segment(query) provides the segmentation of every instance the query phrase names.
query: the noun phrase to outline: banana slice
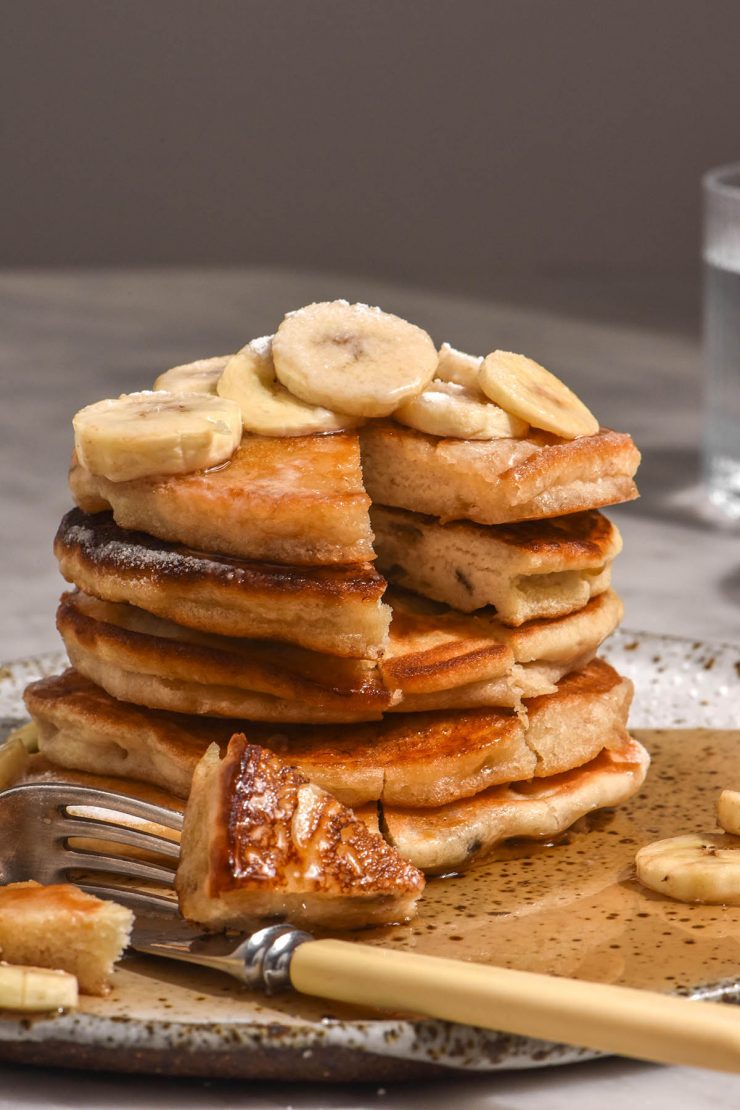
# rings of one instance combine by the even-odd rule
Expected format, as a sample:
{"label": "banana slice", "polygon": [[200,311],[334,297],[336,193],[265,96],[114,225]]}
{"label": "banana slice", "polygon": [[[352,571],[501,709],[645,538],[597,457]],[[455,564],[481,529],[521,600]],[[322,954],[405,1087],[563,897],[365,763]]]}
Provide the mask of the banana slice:
{"label": "banana slice", "polygon": [[239,445],[242,432],[241,411],[233,401],[216,396],[192,393],[172,393],[165,391],[144,391],[102,401],[80,410],[73,419],[77,457],[82,465],[94,474],[119,482],[145,477],[186,473],[218,465],[228,460]]}
{"label": "banana slice", "polygon": [[740,836],[740,791],[722,790],[717,805],[717,815],[720,826],[728,833]]}
{"label": "banana slice", "polygon": [[33,754],[39,752],[38,734],[38,730],[35,722],[30,721],[11,731],[6,738],[6,744],[19,740],[23,745],[28,754]]}
{"label": "banana slice", "polygon": [[8,739],[0,748],[0,790],[4,790],[13,785],[23,772],[27,762],[29,754],[22,740],[18,736]]}
{"label": "banana slice", "polygon": [[636,857],[637,876],[641,883],[657,893],[667,895],[680,901],[740,906],[740,841],[724,833],[698,835],[690,834],[658,841],[638,850]]}
{"label": "banana slice", "polygon": [[232,355],[226,355],[202,359],[193,362],[173,367],[159,375],[152,386],[155,391],[162,390],[176,392],[216,394],[218,381]]}
{"label": "banana slice", "polygon": [[344,430],[358,426],[362,422],[358,418],[337,413],[325,408],[308,404],[294,396],[277,380],[272,359],[272,336],[267,336],[252,341],[230,359],[218,383],[218,394],[236,402],[240,407],[244,427],[254,433],[271,436],[298,436]]}
{"label": "banana slice", "polygon": [[30,1012],[39,1012],[75,1008],[78,1003],[78,986],[76,977],[66,972],[48,969],[4,964],[0,964],[0,1009],[7,1009]]}
{"label": "banana slice", "polygon": [[503,351],[495,351],[484,360],[480,375],[480,387],[491,400],[535,427],[566,439],[594,435],[599,431],[598,421],[574,393],[554,375],[532,360],[522,355]]}
{"label": "banana slice", "polygon": [[273,341],[273,356],[277,378],[292,394],[311,404],[317,404],[362,417],[378,417],[388,415],[403,401],[421,392],[434,375],[438,359],[434,344],[426,332],[398,317],[369,306],[339,301],[313,304],[288,314],[278,328]]}
{"label": "banana slice", "polygon": [[480,390],[479,376],[483,361],[483,356],[472,356],[456,349],[447,343],[443,343],[439,349],[438,358],[438,364],[435,374],[435,378],[467,387],[467,388]]}
{"label": "banana slice", "polygon": [[421,394],[401,404],[392,415],[394,419],[405,425],[436,436],[478,440],[488,440],[498,438],[520,438],[526,433],[529,425],[490,402],[480,390],[468,388],[458,383],[435,380]]}

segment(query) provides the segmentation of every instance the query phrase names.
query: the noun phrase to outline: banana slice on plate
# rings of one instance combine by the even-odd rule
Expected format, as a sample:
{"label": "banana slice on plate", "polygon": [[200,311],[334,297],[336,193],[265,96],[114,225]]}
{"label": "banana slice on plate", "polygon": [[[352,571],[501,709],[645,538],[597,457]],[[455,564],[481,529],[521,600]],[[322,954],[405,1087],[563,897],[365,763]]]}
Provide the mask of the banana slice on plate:
{"label": "banana slice on plate", "polygon": [[277,379],[295,396],[310,404],[317,404],[362,417],[379,417],[388,415],[403,401],[421,392],[433,377],[437,367],[437,353],[429,334],[398,317],[369,306],[339,300],[309,305],[287,315],[275,333],[272,350]]}
{"label": "banana slice on plate", "polygon": [[636,856],[636,870],[639,881],[653,891],[682,901],[740,906],[740,841],[723,833],[683,835],[655,842],[639,850]]}
{"label": "banana slice on plate", "polygon": [[218,383],[218,394],[236,402],[241,410],[244,427],[251,432],[264,435],[290,437],[346,430],[358,426],[362,421],[355,417],[341,414],[320,406],[308,404],[291,394],[276,378],[272,355],[273,336],[266,336],[252,341],[230,359]]}
{"label": "banana slice on plate", "polygon": [[438,363],[434,378],[450,382],[472,389],[480,390],[479,377],[483,361],[483,356],[473,356],[458,350],[446,342],[441,345],[438,354]]}
{"label": "banana slice on plate", "polygon": [[398,422],[426,433],[437,436],[476,440],[488,440],[498,438],[520,438],[528,431],[528,425],[517,417],[511,415],[488,400],[482,392],[453,382],[433,380],[420,395],[402,403],[395,411],[392,417]]}
{"label": "banana slice on plate", "polygon": [[119,482],[141,478],[186,473],[218,465],[228,460],[239,445],[242,432],[241,410],[233,401],[218,396],[196,393],[173,393],[165,391],[144,391],[102,401],[80,410],[73,419],[76,452],[80,463],[94,474]]}
{"label": "banana slice on plate", "polygon": [[720,826],[728,833],[740,836],[740,791],[723,790],[719,797],[717,805],[717,815]]}
{"label": "banana slice on plate", "polygon": [[193,362],[173,367],[159,375],[154,384],[153,389],[174,392],[186,392],[216,394],[218,381],[232,355],[225,355],[197,360]]}
{"label": "banana slice on plate", "polygon": [[0,1009],[6,1009],[30,1012],[45,1012],[76,1007],[78,1003],[78,985],[76,977],[64,971],[6,964],[0,964]]}
{"label": "banana slice on plate", "polygon": [[479,387],[495,403],[537,428],[566,439],[595,435],[599,429],[599,423],[579,398],[558,378],[536,362],[520,354],[502,351],[496,351],[486,357],[480,372]]}

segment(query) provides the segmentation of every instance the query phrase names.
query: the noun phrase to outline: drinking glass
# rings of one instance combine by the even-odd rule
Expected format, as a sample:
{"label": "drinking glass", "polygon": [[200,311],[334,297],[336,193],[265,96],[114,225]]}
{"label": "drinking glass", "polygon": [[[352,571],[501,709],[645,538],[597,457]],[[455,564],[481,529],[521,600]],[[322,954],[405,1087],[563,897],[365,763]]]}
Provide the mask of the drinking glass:
{"label": "drinking glass", "polygon": [[706,372],[704,458],[704,473],[710,501],[732,519],[740,519],[740,162],[710,171],[703,178],[704,204],[704,345]]}

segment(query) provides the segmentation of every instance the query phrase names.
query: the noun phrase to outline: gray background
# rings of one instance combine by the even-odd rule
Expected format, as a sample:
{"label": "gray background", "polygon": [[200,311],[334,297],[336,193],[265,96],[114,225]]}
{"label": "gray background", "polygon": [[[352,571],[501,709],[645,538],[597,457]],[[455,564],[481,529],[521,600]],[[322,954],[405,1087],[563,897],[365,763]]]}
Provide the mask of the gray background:
{"label": "gray background", "polygon": [[[631,292],[634,271],[656,282],[658,307],[695,325],[700,172],[740,156],[740,4],[729,0],[185,0],[4,0],[0,38],[3,154],[0,181],[0,265],[268,263],[374,275],[412,284],[558,304],[560,282],[579,278],[584,312],[645,316],[644,291]],[[608,259],[611,287],[596,295],[589,279]],[[528,277],[534,270],[541,277],[535,294]]]}

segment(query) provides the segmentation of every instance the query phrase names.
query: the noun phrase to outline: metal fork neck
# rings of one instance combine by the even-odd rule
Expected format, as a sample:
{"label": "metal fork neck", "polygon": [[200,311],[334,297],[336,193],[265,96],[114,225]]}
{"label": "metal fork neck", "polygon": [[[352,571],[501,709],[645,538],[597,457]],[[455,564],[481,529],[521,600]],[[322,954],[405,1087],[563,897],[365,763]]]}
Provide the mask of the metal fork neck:
{"label": "metal fork neck", "polygon": [[234,951],[233,955],[242,958],[244,971],[243,980],[251,989],[259,989],[271,994],[290,988],[290,964],[294,952],[299,945],[314,939],[311,935],[288,924],[278,924],[266,927],[256,932]]}

